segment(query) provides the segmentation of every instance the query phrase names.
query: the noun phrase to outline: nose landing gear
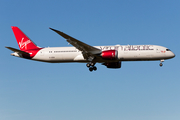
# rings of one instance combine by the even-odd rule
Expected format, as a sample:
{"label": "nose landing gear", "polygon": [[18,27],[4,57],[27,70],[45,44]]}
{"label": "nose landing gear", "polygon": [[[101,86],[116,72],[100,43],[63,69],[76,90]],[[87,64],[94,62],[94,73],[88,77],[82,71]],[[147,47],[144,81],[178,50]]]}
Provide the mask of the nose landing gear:
{"label": "nose landing gear", "polygon": [[164,60],[160,60],[160,64],[159,64],[161,68],[163,66],[162,62],[164,62]]}
{"label": "nose landing gear", "polygon": [[93,65],[95,65],[95,63],[87,63],[86,65],[89,69],[90,72],[94,71],[92,70],[96,71],[97,69],[97,67]]}

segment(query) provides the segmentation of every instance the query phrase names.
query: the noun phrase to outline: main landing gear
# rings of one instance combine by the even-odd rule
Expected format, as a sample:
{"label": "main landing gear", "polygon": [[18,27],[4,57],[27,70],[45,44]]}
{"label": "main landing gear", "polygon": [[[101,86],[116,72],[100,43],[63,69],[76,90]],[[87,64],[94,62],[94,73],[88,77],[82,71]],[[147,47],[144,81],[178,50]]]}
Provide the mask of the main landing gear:
{"label": "main landing gear", "polygon": [[162,62],[164,62],[164,60],[160,60],[160,64],[159,64],[161,68],[163,66]]}
{"label": "main landing gear", "polygon": [[89,69],[90,72],[94,71],[92,70],[96,71],[97,69],[97,67],[93,65],[95,65],[95,63],[87,63],[86,65]]}

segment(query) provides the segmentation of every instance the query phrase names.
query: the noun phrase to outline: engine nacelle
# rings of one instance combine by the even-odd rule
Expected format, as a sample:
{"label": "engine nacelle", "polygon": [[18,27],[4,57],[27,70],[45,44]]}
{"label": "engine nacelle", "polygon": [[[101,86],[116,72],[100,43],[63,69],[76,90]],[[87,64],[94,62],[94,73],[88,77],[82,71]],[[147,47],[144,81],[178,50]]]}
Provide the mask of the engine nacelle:
{"label": "engine nacelle", "polygon": [[116,50],[106,50],[108,51],[103,51],[101,54],[102,58],[104,59],[111,60],[118,59],[118,51]]}
{"label": "engine nacelle", "polygon": [[108,63],[103,63],[103,65],[104,65],[108,68],[121,68],[121,62],[110,62]]}

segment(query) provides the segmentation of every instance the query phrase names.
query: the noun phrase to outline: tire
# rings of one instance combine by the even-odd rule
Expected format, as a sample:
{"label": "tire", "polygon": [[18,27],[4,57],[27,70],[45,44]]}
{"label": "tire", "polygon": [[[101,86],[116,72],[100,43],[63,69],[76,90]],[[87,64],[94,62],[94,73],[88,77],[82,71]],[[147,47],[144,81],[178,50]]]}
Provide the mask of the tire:
{"label": "tire", "polygon": [[95,67],[94,65],[93,70],[96,71],[97,69],[96,65]]}
{"label": "tire", "polygon": [[163,65],[162,63],[159,64],[161,68]]}
{"label": "tire", "polygon": [[85,65],[89,68],[91,65],[88,63]]}
{"label": "tire", "polygon": [[92,72],[93,70],[92,66],[91,68],[90,66],[89,71]]}

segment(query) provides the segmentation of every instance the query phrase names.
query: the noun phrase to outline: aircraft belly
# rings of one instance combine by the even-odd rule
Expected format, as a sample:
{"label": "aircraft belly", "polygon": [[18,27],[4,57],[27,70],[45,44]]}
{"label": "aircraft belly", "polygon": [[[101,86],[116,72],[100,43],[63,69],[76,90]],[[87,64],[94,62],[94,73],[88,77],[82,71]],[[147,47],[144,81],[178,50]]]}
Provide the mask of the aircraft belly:
{"label": "aircraft belly", "polygon": [[77,56],[81,56],[79,55],[83,56],[81,54],[77,53],[68,53],[70,52],[66,53],[62,53],[52,54],[46,53],[46,55],[44,51],[43,55],[41,52],[38,52],[33,58],[33,60],[41,61],[48,62],[72,62],[80,60],[80,61],[85,60],[81,57],[78,57],[78,60],[77,57]]}
{"label": "aircraft belly", "polygon": [[160,59],[159,56],[158,57],[154,51],[130,51],[128,52],[124,52],[123,55],[120,55],[119,59],[123,61],[141,61],[146,60],[144,61],[149,60],[159,60]]}

